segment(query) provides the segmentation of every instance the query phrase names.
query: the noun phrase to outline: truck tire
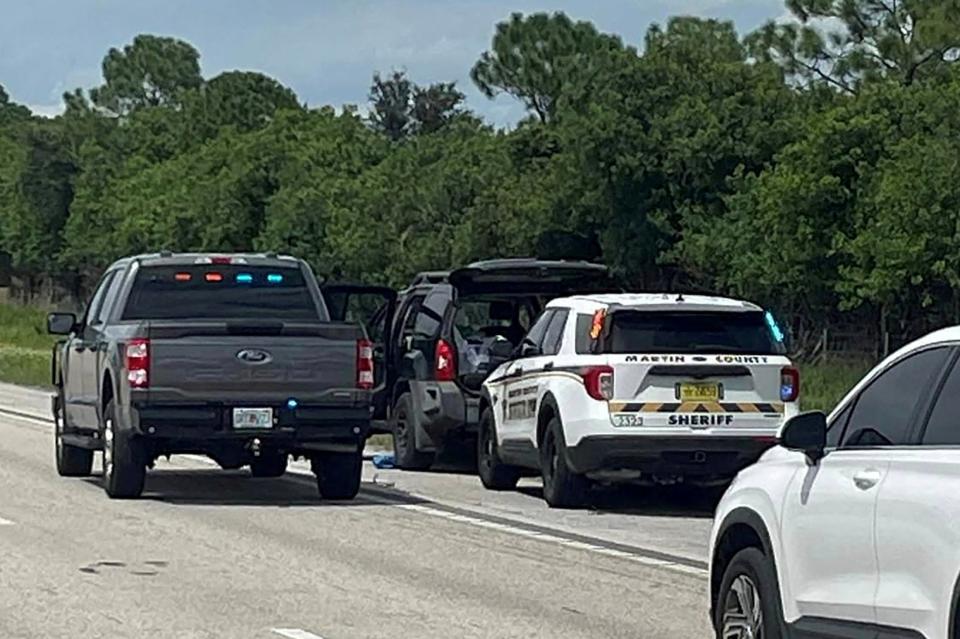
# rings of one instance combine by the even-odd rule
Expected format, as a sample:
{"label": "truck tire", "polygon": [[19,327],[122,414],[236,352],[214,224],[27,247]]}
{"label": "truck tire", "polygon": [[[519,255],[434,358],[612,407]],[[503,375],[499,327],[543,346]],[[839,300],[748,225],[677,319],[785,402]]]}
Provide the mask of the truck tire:
{"label": "truck tire", "polygon": [[511,490],[515,488],[520,478],[521,472],[519,468],[505,464],[500,460],[492,411],[488,408],[483,411],[480,420],[477,441],[477,464],[479,476],[484,487],[493,490]]}
{"label": "truck tire", "polygon": [[251,475],[256,478],[274,478],[282,476],[286,471],[288,460],[287,454],[271,453],[267,453],[254,458],[250,464]]}
{"label": "truck tire", "polygon": [[558,416],[554,416],[549,422],[540,446],[540,462],[543,481],[543,495],[549,506],[556,508],[574,508],[582,506],[585,502],[590,485],[587,478],[572,471],[567,464],[566,447],[562,424]]}
{"label": "truck tire", "polygon": [[313,459],[312,464],[313,470],[316,475],[319,494],[323,499],[338,500],[349,500],[355,498],[359,491],[361,482],[363,456],[361,450],[354,453],[326,453]]}
{"label": "truck tire", "polygon": [[404,393],[397,399],[391,418],[391,428],[393,439],[396,466],[402,469],[413,470],[428,470],[434,460],[434,453],[417,451],[416,446],[415,424],[412,419],[413,403],[409,393]]}
{"label": "truck tire", "polygon": [[115,499],[138,498],[142,493],[145,484],[146,466],[142,443],[130,434],[117,428],[116,424],[114,403],[111,399],[105,408],[103,418],[104,463],[103,474],[103,486],[108,496]]}
{"label": "truck tire", "polygon": [[86,477],[91,475],[93,462],[93,450],[81,448],[69,445],[63,443],[62,438],[65,422],[64,394],[61,387],[58,391],[59,399],[59,412],[55,420],[55,454],[57,473],[63,477]]}

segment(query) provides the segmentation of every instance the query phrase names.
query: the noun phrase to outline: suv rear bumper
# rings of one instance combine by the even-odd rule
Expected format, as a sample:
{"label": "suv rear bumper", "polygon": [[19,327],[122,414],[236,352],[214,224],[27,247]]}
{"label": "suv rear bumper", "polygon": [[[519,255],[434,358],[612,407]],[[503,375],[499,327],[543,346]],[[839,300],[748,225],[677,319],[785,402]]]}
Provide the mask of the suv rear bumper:
{"label": "suv rear bumper", "polygon": [[775,437],[747,437],[725,436],[721,437],[689,436],[665,437],[643,437],[623,435],[584,436],[576,445],[567,447],[568,462],[576,473],[588,473],[601,471],[631,470],[651,474],[714,477],[732,477],[743,468],[757,461],[764,452],[776,444]]}

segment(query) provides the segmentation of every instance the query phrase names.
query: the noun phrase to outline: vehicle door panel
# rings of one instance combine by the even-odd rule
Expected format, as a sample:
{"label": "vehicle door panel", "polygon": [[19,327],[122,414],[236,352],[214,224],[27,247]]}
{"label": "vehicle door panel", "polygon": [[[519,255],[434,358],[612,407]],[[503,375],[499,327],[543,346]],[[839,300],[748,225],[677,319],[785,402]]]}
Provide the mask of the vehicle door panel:
{"label": "vehicle door panel", "polygon": [[[119,269],[109,273],[105,283],[105,292],[93,317],[86,328],[88,347],[84,362],[84,379],[91,384],[90,397],[94,402],[95,410],[101,406],[101,384],[102,374],[106,365],[108,343],[105,334],[112,310],[117,301],[119,290],[123,283],[123,274]],[[99,413],[95,412],[94,414],[99,424]]]}
{"label": "vehicle door panel", "polygon": [[[537,371],[542,368],[546,358],[539,354],[523,356],[524,346],[539,350],[545,334],[556,312],[552,309],[548,309],[535,321],[530,330],[523,339],[517,353],[517,359],[511,363],[507,371],[507,379],[504,385],[504,399],[506,403],[503,412],[501,439],[516,441],[535,445],[536,413],[539,385]],[[534,435],[530,436],[531,424]]]}
{"label": "vehicle door panel", "polygon": [[960,510],[960,368],[954,363],[939,392],[922,432],[918,433],[919,445],[890,452],[890,469],[879,495],[877,518],[877,548],[879,575],[876,603],[878,623],[912,629],[928,637],[947,637],[954,589],[960,574],[960,527],[956,523],[956,515]]}
{"label": "vehicle door panel", "polygon": [[90,326],[96,319],[109,285],[115,275],[112,271],[105,274],[100,280],[88,305],[76,335],[70,341],[67,355],[70,380],[70,394],[67,400],[70,419],[74,426],[89,429],[97,428],[99,422],[97,411],[98,381],[96,377],[97,349],[96,342],[99,331]]}
{"label": "vehicle door panel", "polygon": [[881,478],[888,466],[870,451],[837,451],[828,455],[820,462],[795,475],[784,503],[781,536],[790,567],[790,588],[800,617],[817,617],[874,623],[873,597],[876,588],[877,574],[874,540],[874,522],[877,494],[876,485],[864,490],[858,487],[857,478],[865,469],[871,469]]}
{"label": "vehicle door panel", "polygon": [[62,350],[62,367],[64,398],[64,408],[67,422],[73,427],[85,426],[85,418],[83,407],[84,402],[82,356],[86,346],[81,330],[69,336]]}
{"label": "vehicle door panel", "polygon": [[390,334],[397,303],[397,292],[386,287],[346,284],[329,284],[323,286],[322,290],[332,321],[339,322],[353,322],[363,325],[373,345],[374,365],[374,387],[371,393],[371,401],[374,409],[373,420],[386,420],[389,391],[395,381],[396,375],[396,368],[389,365],[392,345]]}
{"label": "vehicle door panel", "polygon": [[876,596],[881,577],[877,553],[878,499],[888,481],[892,461],[911,440],[921,409],[927,400],[933,379],[939,376],[948,353],[947,349],[939,348],[916,353],[891,364],[872,379],[852,401],[852,409],[840,411],[847,421],[842,427],[838,448],[794,478],[784,506],[782,536],[790,567],[790,590],[800,615],[877,624]]}

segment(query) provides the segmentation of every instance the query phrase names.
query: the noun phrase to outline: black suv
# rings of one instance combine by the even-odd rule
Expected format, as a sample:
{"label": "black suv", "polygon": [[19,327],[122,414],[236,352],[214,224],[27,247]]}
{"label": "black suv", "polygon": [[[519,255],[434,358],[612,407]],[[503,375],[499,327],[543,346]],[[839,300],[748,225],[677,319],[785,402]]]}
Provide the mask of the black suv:
{"label": "black suv", "polygon": [[397,293],[391,289],[345,284],[324,286],[324,293],[334,321],[359,321],[365,324],[374,346],[375,367],[373,431],[392,433],[397,465],[408,470],[429,468],[438,450],[451,439],[473,437],[477,430],[481,384],[490,372],[511,355],[548,300],[569,294],[615,290],[605,266],[581,261],[549,261],[530,259],[506,259],[477,262],[449,272],[423,272],[405,289]]}

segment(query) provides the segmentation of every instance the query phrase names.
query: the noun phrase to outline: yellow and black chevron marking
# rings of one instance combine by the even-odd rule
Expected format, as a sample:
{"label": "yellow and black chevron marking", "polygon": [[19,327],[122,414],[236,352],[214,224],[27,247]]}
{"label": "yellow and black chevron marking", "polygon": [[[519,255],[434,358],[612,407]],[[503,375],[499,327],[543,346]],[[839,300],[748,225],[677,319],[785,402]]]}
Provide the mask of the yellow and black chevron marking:
{"label": "yellow and black chevron marking", "polygon": [[728,402],[719,402],[709,401],[705,402],[689,401],[680,403],[634,402],[610,402],[609,406],[610,412],[619,413],[633,413],[637,412],[654,413],[741,413],[780,414],[784,412],[784,403]]}

